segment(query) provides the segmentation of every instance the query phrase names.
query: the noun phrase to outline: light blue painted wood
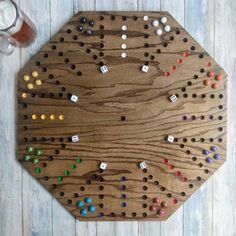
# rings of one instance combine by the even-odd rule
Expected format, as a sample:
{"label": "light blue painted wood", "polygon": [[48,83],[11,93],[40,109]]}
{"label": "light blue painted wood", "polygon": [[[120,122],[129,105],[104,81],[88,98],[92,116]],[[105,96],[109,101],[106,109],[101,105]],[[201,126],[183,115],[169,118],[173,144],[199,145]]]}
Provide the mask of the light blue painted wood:
{"label": "light blue painted wood", "polygon": [[138,0],[137,2],[138,10],[141,11],[159,11],[161,7],[160,6],[160,0]]}
{"label": "light blue painted wood", "polygon": [[[236,82],[235,78],[236,70],[236,30],[235,26],[236,20],[236,1],[230,0],[226,2],[218,0],[215,0],[215,58],[225,69],[228,74],[228,127],[228,149],[227,153],[228,160],[221,169],[220,168],[213,177],[213,236],[229,235],[236,236],[236,113],[235,104]],[[221,218],[222,223],[219,222],[219,218]]]}
{"label": "light blue painted wood", "polygon": [[15,115],[14,110],[16,109],[15,102],[15,87],[17,79],[16,73],[20,68],[20,50],[18,49],[9,57],[0,54],[0,235],[16,236],[15,235],[23,236],[22,231],[22,196],[21,198],[22,190],[22,169],[18,162],[16,162],[15,157]]}
{"label": "light blue painted wood", "polygon": [[[33,178],[23,169],[22,189],[23,213],[23,235],[29,236],[33,235],[42,236],[52,235],[52,196]],[[28,1],[28,2],[21,0],[21,7],[28,15],[37,25],[38,36],[35,42],[31,47],[25,49],[21,49],[21,65],[24,65],[50,38],[50,1],[45,0],[39,1]]]}

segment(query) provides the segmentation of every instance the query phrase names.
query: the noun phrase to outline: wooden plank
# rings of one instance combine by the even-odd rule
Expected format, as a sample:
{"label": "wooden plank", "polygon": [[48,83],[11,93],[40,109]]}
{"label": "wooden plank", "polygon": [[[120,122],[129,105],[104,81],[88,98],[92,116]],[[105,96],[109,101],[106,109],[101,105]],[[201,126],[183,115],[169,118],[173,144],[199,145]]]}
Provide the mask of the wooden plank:
{"label": "wooden plank", "polygon": [[[229,76],[228,97],[228,107],[229,111],[228,120],[228,160],[217,172],[217,173],[213,178],[213,231],[212,235],[216,236],[229,235],[236,235],[235,223],[236,215],[236,138],[236,111],[235,104],[236,82],[235,78],[236,70],[236,62],[235,58],[236,50],[236,32],[235,25],[236,17],[235,13],[236,5],[236,1],[223,1],[215,0],[215,59],[224,66]],[[225,219],[223,224],[218,222],[219,216],[223,219]]]}
{"label": "wooden plank", "polygon": [[185,14],[185,1],[183,0],[161,0],[161,4],[160,6],[162,11],[168,11],[183,27],[184,25],[185,18],[184,20]]}
{"label": "wooden plank", "polygon": [[[23,174],[22,186],[23,210],[23,235],[37,235],[39,236],[52,235],[52,196],[34,179],[24,169]],[[27,48],[21,49],[21,65],[24,65],[26,61],[30,59],[42,46],[46,41],[50,39],[50,1],[44,0],[42,1],[31,1],[29,2],[21,1],[21,6],[23,10],[29,17],[32,21],[36,23],[37,27],[37,31],[39,36],[31,47]],[[43,14],[44,17],[42,17],[42,12]]]}
{"label": "wooden plank", "polygon": [[[212,179],[209,179],[199,190],[196,194],[194,194],[184,206],[184,230],[184,235],[212,235],[212,190]],[[194,1],[185,1],[185,27],[198,41],[213,57],[214,53],[214,1],[209,1],[203,0],[198,2]]]}
{"label": "wooden plank", "polygon": [[145,0],[147,1],[141,0],[137,0],[137,6],[139,11],[160,11],[161,9],[161,5],[160,7],[161,1],[162,0],[151,1],[153,0]]}
{"label": "wooden plank", "polygon": [[[54,197],[52,205],[53,209],[52,217],[53,223],[52,221],[53,227],[53,235],[58,236],[56,235],[64,236],[62,235],[67,235],[71,236],[76,234],[75,230],[76,228],[76,221],[74,217],[67,211],[64,208]],[[73,10],[74,5],[73,4],[73,0],[63,1],[65,0],[59,0],[55,1],[51,1],[51,36],[52,36],[64,26],[73,15]]]}
{"label": "wooden plank", "polygon": [[16,136],[15,127],[15,115],[14,111],[16,107],[15,104],[15,93],[17,77],[16,75],[20,68],[20,50],[16,49],[12,55],[7,57],[0,53],[0,128],[0,197],[0,235],[16,236],[15,235],[23,236],[22,221],[22,168],[16,160],[15,153],[15,134]]}
{"label": "wooden plank", "polygon": [[[116,228],[115,227],[117,223],[111,222],[97,222],[96,228],[97,234],[97,236],[110,235],[116,235],[115,232]],[[95,9],[96,11],[100,10],[104,11],[105,10],[111,11],[112,10],[116,10],[115,5],[115,1],[113,0],[108,0],[110,1],[104,0],[99,0],[95,1]]]}
{"label": "wooden plank", "polygon": [[94,10],[95,6],[95,0],[73,0],[74,2],[74,14],[75,14],[79,11],[87,11]]}
{"label": "wooden plank", "polygon": [[[161,235],[161,222],[152,222],[140,221],[139,223],[138,221],[138,226],[139,230],[138,235],[143,236],[148,236]],[[161,9],[160,4],[161,4],[160,0],[156,1],[148,0],[147,1],[143,0],[138,0],[137,2],[138,6],[137,6],[139,11],[152,11],[150,10],[158,11]]]}

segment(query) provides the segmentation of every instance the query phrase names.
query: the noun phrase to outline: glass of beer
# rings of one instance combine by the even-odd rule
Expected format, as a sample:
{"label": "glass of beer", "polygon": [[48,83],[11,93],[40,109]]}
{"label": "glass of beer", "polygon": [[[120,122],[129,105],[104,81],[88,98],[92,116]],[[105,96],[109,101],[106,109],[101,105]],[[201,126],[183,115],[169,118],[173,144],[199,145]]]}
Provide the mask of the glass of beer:
{"label": "glass of beer", "polygon": [[36,28],[34,24],[32,22],[23,12],[16,4],[13,0],[0,0],[0,31],[4,32],[10,35],[15,41],[17,46],[24,47],[31,45],[34,41],[36,37]]}

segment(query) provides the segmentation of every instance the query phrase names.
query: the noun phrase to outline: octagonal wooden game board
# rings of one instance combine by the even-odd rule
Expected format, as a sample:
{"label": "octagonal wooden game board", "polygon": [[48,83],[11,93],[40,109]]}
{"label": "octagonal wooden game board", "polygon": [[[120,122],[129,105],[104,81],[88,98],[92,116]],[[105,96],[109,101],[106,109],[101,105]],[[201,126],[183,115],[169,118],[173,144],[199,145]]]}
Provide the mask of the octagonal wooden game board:
{"label": "octagonal wooden game board", "polygon": [[224,162],[226,157],[226,101],[226,73],[168,12],[81,12],[68,22],[28,63],[20,72],[18,92],[18,158],[22,165],[74,215],[82,220],[165,220],[191,196]]}

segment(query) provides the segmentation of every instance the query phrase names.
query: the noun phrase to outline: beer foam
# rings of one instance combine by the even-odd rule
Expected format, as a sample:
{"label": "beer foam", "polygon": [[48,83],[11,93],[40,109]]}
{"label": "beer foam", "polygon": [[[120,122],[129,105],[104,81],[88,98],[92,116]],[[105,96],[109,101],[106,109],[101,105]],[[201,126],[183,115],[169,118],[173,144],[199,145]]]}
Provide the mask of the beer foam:
{"label": "beer foam", "polygon": [[0,30],[3,30],[9,27],[13,24],[16,17],[16,10],[14,4],[9,0],[0,0]]}

